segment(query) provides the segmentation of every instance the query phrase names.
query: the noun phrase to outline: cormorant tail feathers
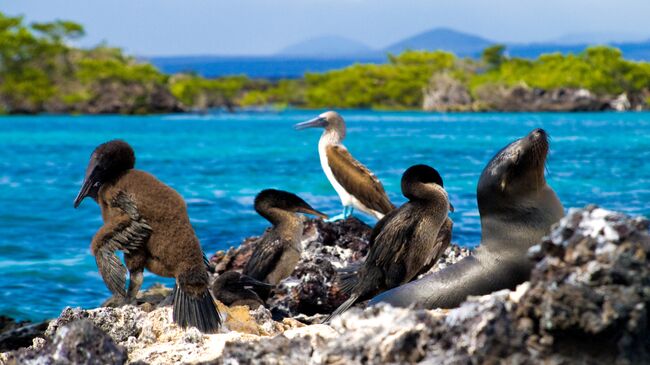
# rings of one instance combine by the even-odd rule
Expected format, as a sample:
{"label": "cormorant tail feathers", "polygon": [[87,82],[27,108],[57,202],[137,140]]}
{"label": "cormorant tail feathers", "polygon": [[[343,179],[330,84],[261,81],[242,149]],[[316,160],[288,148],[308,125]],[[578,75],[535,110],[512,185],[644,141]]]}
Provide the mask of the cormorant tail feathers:
{"label": "cormorant tail feathers", "polygon": [[352,291],[359,280],[358,275],[358,271],[362,268],[362,263],[353,263],[344,268],[338,270],[338,277],[339,287],[342,292],[348,295],[353,292]]}
{"label": "cormorant tail feathers", "polygon": [[221,319],[219,313],[212,297],[207,287],[203,294],[197,298],[186,293],[177,285],[175,285],[173,295],[173,321],[183,328],[190,326],[197,327],[202,333],[216,333],[221,325]]}
{"label": "cormorant tail feathers", "polygon": [[344,302],[321,323],[329,323],[332,318],[341,314],[348,310],[351,306],[355,304],[359,298],[359,295],[355,294],[352,294],[349,299]]}

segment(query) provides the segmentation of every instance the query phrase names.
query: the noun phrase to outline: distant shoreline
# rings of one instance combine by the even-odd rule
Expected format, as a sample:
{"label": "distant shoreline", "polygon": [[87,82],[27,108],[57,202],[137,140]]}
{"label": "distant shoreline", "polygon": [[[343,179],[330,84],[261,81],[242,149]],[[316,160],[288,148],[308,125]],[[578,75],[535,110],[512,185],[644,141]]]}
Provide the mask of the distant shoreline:
{"label": "distant shoreline", "polygon": [[408,50],[397,54],[388,54],[384,62],[377,60],[350,64],[351,60],[313,60],[311,65],[304,65],[304,58],[287,59],[280,64],[291,77],[272,79],[256,77],[273,68],[276,75],[282,75],[275,57],[271,63],[259,58],[246,67],[235,58],[229,61],[227,76],[209,79],[181,64],[175,74],[164,73],[150,63],[143,63],[117,49],[103,45],[89,49],[72,48],[70,41],[84,36],[84,28],[76,23],[58,20],[48,23],[25,24],[21,17],[8,17],[0,13],[0,20],[9,25],[6,31],[0,32],[0,44],[7,45],[0,56],[0,114],[159,114],[209,111],[217,108],[233,111],[249,108],[266,111],[288,108],[327,109],[418,110],[446,112],[525,111],[564,111],[645,110],[650,106],[650,63],[625,60],[620,49],[604,46],[589,47],[577,54],[544,54],[535,59],[510,57],[504,45],[495,45],[484,48],[479,59],[463,58],[449,52]]}

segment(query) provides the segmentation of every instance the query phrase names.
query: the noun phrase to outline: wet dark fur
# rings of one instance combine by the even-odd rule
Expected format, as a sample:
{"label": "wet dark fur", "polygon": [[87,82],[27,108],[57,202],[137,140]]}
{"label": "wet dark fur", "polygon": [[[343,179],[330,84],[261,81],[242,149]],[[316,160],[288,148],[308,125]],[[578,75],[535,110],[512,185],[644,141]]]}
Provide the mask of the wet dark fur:
{"label": "wet dark fur", "polygon": [[409,306],[414,304],[428,308],[448,308],[457,306],[470,295],[482,295],[506,288],[512,288],[528,279],[532,265],[527,256],[527,250],[539,241],[544,234],[548,233],[549,227],[563,216],[563,207],[554,192],[546,183],[544,176],[545,163],[549,147],[546,132],[537,128],[523,138],[512,143],[497,153],[484,169],[478,184],[477,194],[482,230],[481,244],[474,254],[453,265],[418,280],[383,293],[371,300],[370,304],[384,302],[397,306]]}

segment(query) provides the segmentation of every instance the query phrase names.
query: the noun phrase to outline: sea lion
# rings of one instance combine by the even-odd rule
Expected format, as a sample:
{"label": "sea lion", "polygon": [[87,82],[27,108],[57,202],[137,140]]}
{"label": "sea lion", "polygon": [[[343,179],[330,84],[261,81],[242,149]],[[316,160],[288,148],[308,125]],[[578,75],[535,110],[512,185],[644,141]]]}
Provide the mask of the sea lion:
{"label": "sea lion", "polygon": [[301,240],[303,232],[303,218],[296,213],[312,214],[324,218],[328,218],[325,214],[316,210],[295,194],[284,191],[272,189],[267,189],[262,191],[256,196],[254,204],[255,210],[273,225],[256,243],[254,250],[242,273],[260,281],[276,285],[282,280],[290,276],[299,260],[302,251]]}
{"label": "sea lion", "polygon": [[269,284],[259,281],[249,276],[241,274],[236,271],[228,271],[218,276],[212,286],[212,292],[216,299],[229,306],[247,305],[252,310],[264,305],[264,303],[260,297],[255,291],[256,289],[266,291],[270,290],[273,286]]}
{"label": "sea lion", "polygon": [[533,264],[527,257],[527,250],[539,241],[564,214],[563,206],[552,189],[547,184],[544,176],[545,164],[549,148],[547,133],[541,129],[535,129],[526,136],[508,145],[496,154],[482,172],[477,189],[477,197],[482,229],[481,243],[474,253],[455,264],[417,280],[383,293],[372,299],[369,304],[388,303],[394,306],[406,307],[414,304],[428,308],[450,308],[458,306],[470,295],[483,295],[506,288],[514,289],[517,285],[529,279]]}
{"label": "sea lion", "polygon": [[[85,197],[90,196],[100,205],[104,224],[92,239],[91,248],[101,275],[109,290],[118,298],[128,302],[133,301],[143,281],[143,272],[145,268],[157,275],[176,278],[173,303],[173,320],[182,327],[193,326],[206,333],[217,332],[221,321],[208,287],[208,274],[203,253],[188,216],[185,203],[179,194],[147,172],[134,169],[135,157],[133,149],[124,141],[114,140],[98,146],[91,155],[83,185],[74,203],[75,209]],[[126,269],[116,254],[117,250],[123,251],[125,260],[130,276],[128,291],[125,291],[126,279]]]}
{"label": "sea lion", "polygon": [[[434,168],[424,165],[416,165],[407,169],[402,176],[401,185],[403,195],[410,200],[386,215],[373,228],[370,239],[370,250],[355,279],[345,278],[342,284],[343,291],[351,293],[349,299],[339,306],[325,321],[344,312],[356,302],[366,300],[384,291],[409,282],[419,274],[426,267],[432,266],[449,245],[452,234],[439,234],[442,227],[451,231],[452,225],[447,212],[452,209],[440,175]],[[447,238],[439,241],[439,237]]]}

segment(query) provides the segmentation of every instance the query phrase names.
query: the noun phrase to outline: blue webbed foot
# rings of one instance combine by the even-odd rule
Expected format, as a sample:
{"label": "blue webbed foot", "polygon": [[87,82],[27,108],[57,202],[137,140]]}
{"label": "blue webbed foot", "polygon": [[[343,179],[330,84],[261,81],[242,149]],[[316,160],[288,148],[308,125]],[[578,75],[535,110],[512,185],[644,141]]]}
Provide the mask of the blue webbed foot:
{"label": "blue webbed foot", "polygon": [[346,218],[344,214],[342,213],[335,216],[333,216],[323,221],[331,223],[334,222],[345,219]]}
{"label": "blue webbed foot", "polygon": [[325,222],[335,222],[341,220],[346,219],[351,216],[354,209],[352,206],[345,206],[343,207],[343,211],[342,213],[335,216],[328,218],[330,219],[325,220]]}

